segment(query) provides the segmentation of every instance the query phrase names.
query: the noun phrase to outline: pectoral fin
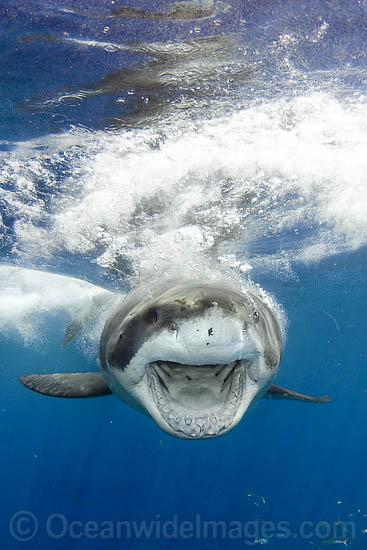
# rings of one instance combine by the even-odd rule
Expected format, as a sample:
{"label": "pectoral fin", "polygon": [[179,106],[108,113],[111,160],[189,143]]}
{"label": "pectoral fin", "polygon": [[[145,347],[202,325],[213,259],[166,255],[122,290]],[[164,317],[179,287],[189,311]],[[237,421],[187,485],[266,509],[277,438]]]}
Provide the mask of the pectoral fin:
{"label": "pectoral fin", "polygon": [[84,326],[82,322],[77,320],[72,320],[68,326],[65,333],[65,336],[61,344],[61,346],[65,346],[68,344],[83,330]]}
{"label": "pectoral fin", "polygon": [[332,401],[330,396],[314,397],[306,395],[275,385],[271,385],[264,397],[270,399],[290,399],[317,403],[328,402]]}
{"label": "pectoral fin", "polygon": [[122,299],[119,296],[109,291],[104,290],[93,296],[85,298],[80,305],[80,309],[74,319],[72,319],[66,330],[64,338],[61,344],[62,346],[66,346],[100,315],[101,315],[118,300]]}
{"label": "pectoral fin", "polygon": [[28,388],[36,392],[50,396],[57,397],[71,398],[88,397],[95,397],[105,395],[112,393],[103,378],[102,374],[98,372],[90,372],[86,373],[68,373],[37,375],[26,375],[20,377],[21,382]]}

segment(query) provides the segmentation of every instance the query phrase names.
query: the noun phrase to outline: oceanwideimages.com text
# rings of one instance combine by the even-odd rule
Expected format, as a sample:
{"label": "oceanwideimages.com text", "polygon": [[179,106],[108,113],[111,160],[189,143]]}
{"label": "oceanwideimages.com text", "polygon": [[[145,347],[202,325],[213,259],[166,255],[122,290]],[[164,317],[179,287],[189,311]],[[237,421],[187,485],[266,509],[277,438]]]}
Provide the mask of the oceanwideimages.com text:
{"label": "oceanwideimages.com text", "polygon": [[245,544],[252,545],[268,542],[272,539],[296,539],[325,541],[330,540],[340,541],[353,539],[356,535],[356,524],[352,521],[340,521],[330,522],[324,521],[314,522],[305,520],[297,526],[288,521],[280,521],[276,522],[263,520],[246,521],[236,520],[229,521],[208,519],[199,514],[190,519],[185,519],[176,514],[169,518],[164,520],[158,515],[148,520],[107,520],[97,521],[92,519],[85,521],[73,519],[62,513],[58,512],[51,513],[45,520],[38,519],[31,511],[21,510],[14,513],[9,521],[9,530],[11,535],[15,540],[24,542],[35,539],[41,535],[46,536],[51,540],[69,539],[74,540],[82,539],[89,540],[128,540],[135,539],[196,540],[243,540]]}

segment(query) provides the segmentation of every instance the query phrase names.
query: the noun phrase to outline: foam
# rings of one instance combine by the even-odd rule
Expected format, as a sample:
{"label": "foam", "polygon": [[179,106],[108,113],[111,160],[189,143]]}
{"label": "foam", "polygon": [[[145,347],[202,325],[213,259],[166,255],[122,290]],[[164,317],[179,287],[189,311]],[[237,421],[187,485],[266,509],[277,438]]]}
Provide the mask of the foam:
{"label": "foam", "polygon": [[[31,154],[29,145],[20,144],[7,160],[7,178],[15,182],[15,189],[2,192],[16,221],[14,227],[14,253],[30,261],[48,259],[67,253],[88,255],[103,268],[121,268],[123,278],[128,276],[116,259],[123,257],[132,268],[132,287],[142,278],[184,271],[187,276],[219,266],[218,257],[236,255],[240,265],[249,262],[254,268],[268,260],[288,267],[295,261],[314,262],[345,249],[354,249],[364,244],[367,237],[367,191],[365,187],[367,134],[367,98],[362,93],[349,97],[311,89],[296,96],[274,99],[241,109],[228,117],[203,121],[200,127],[178,123],[166,127],[164,137],[150,128],[113,135],[98,131],[83,140],[78,132],[55,138],[47,152]],[[66,147],[70,174],[61,179],[56,171],[62,147]],[[281,251],[265,246],[269,238],[284,239],[286,244]],[[45,203],[40,191],[41,181],[52,198],[51,205]],[[254,252],[254,243],[262,242],[261,253]]]}
{"label": "foam", "polygon": [[[77,279],[56,274],[10,266],[0,265],[0,286],[2,290],[0,297],[0,332],[4,335],[14,333],[23,339],[25,344],[30,344],[41,339],[45,328],[45,323],[56,317],[60,313],[64,314],[65,328],[72,317],[79,314],[92,300],[94,296],[104,293],[109,296],[111,293],[87,282]],[[60,345],[64,334],[60,333]]]}

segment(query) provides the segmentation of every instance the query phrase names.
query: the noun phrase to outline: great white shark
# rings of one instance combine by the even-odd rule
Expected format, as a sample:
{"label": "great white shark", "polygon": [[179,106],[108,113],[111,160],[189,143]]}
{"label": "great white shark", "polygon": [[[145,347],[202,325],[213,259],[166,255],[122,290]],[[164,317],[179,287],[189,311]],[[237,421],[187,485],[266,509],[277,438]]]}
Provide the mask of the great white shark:
{"label": "great white shark", "polygon": [[37,392],[56,397],[92,397],[113,393],[130,406],[153,418],[160,428],[172,436],[185,439],[213,438],[226,434],[236,426],[250,406],[263,397],[274,399],[284,398],[313,402],[328,402],[330,397],[311,397],[272,384],[282,358],[283,338],[280,318],[276,310],[262,294],[253,288],[243,292],[221,283],[192,280],[181,282],[157,283],[148,290],[138,289],[130,293],[108,319],[101,335],[99,352],[101,372],[28,375],[21,377],[22,384]]}

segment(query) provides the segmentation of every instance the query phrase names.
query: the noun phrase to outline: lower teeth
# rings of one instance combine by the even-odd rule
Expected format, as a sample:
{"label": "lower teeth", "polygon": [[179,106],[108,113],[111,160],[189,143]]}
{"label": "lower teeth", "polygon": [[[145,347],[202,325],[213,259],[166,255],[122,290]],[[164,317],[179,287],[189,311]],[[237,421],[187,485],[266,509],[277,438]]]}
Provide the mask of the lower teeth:
{"label": "lower teeth", "polygon": [[236,414],[242,394],[242,385],[240,379],[240,373],[236,372],[234,381],[235,381],[230,400],[227,401],[216,413],[202,414],[196,416],[192,413],[185,413],[180,417],[175,410],[170,407],[169,402],[161,389],[160,384],[154,373],[151,375],[150,380],[151,389],[157,406],[163,418],[172,429],[176,431],[181,432],[193,438],[218,435],[217,434],[230,426]]}

